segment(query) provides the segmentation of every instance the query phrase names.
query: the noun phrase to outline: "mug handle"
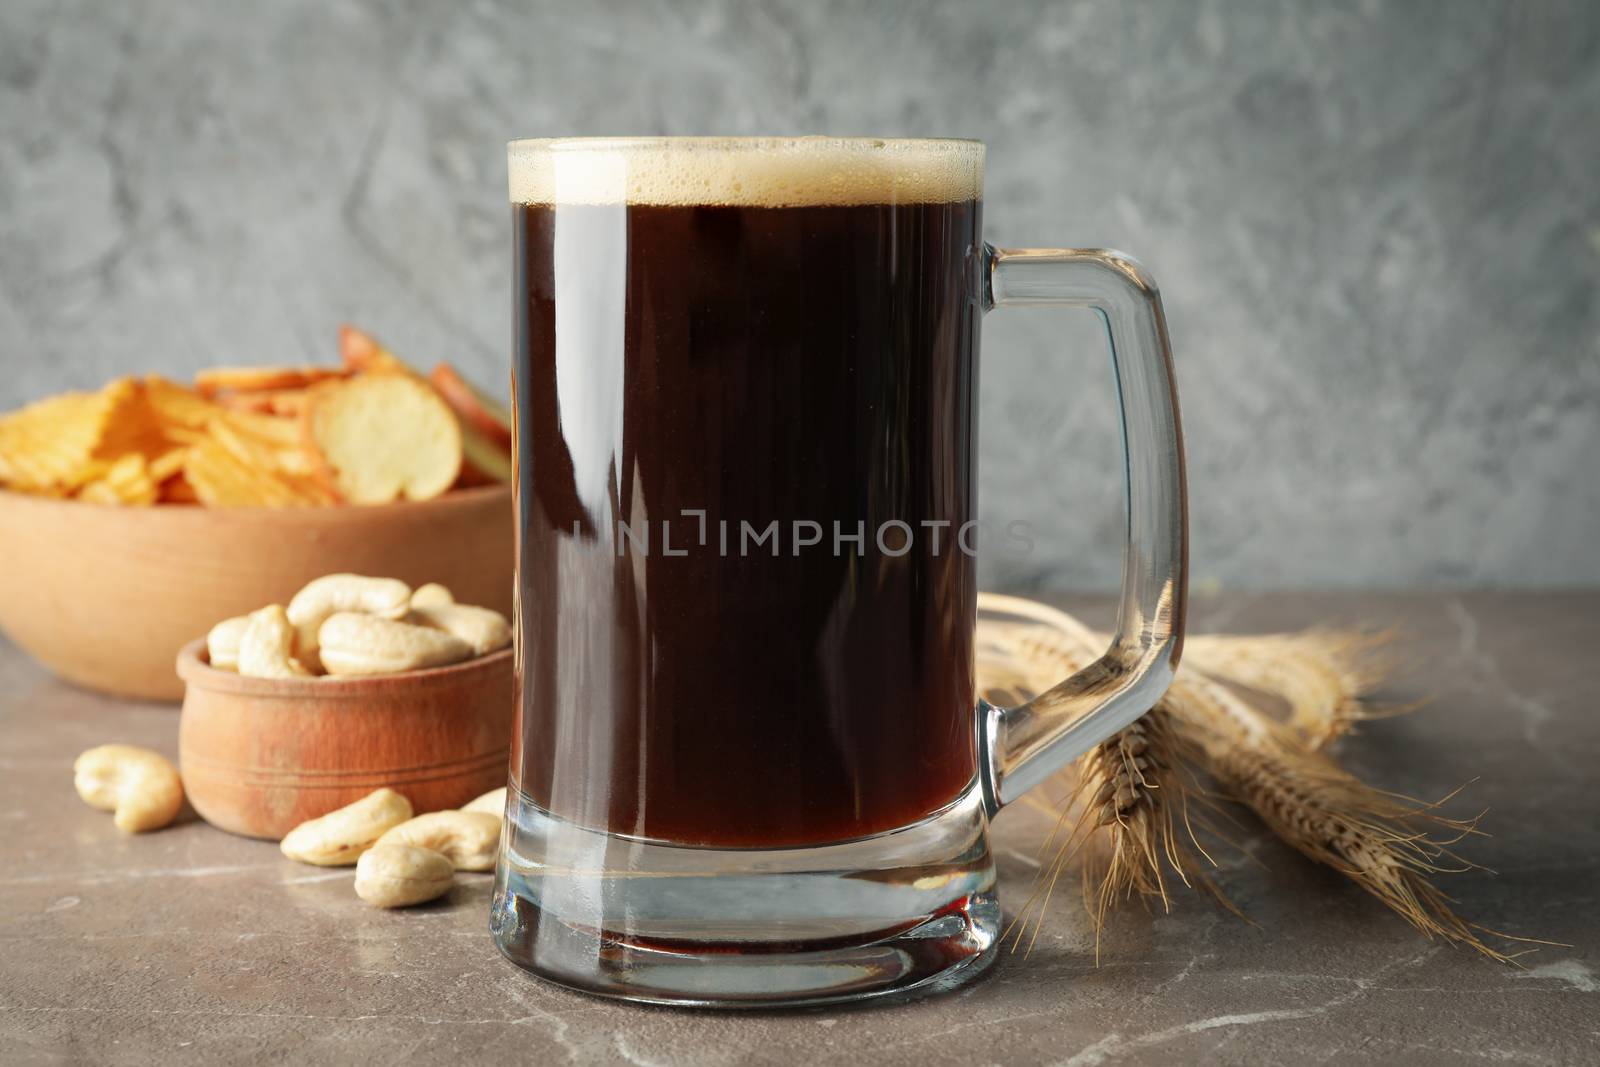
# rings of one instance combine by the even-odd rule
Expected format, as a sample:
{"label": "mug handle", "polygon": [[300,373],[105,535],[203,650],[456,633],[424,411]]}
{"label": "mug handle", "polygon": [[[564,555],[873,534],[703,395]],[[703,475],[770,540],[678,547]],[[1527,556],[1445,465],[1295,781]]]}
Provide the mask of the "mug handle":
{"label": "mug handle", "polygon": [[998,249],[984,245],[982,309],[1021,307],[1077,307],[1095,310],[1105,325],[1117,388],[1125,459],[1126,525],[1121,601],[1111,646],[1099,659],[1024,705],[1003,709],[978,701],[979,754],[984,798],[990,815],[1139,718],[1162,696],[1174,675],[1181,652],[1186,613],[1188,537],[1183,443],[1167,328],[1156,284],[1140,264],[1117,252],[1097,249]]}

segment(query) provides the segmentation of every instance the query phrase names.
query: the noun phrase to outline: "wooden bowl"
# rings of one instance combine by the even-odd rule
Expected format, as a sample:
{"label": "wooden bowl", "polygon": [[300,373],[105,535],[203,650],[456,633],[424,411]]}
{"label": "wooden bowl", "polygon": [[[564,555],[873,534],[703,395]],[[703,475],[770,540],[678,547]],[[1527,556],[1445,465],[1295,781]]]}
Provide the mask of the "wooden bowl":
{"label": "wooden bowl", "polygon": [[114,507],[0,491],[0,629],[42,665],[70,682],[116,695],[175,701],[184,693],[172,663],[180,647],[220,620],[288,599],[310,579],[336,571],[400,578],[414,585],[434,580],[451,588],[459,600],[511,613],[514,523],[509,485],[454,491],[433,500],[386,505],[296,508]]}
{"label": "wooden bowl", "polygon": [[418,813],[457,807],[506,783],[513,718],[512,649],[450,666],[370,677],[278,679],[248,678],[209,666],[203,639],[187,644],[177,658],[177,672],[187,684],[179,727],[179,763],[188,800],[205,821],[228,832],[277,840],[299,823],[344,806],[385,785],[405,795]]}

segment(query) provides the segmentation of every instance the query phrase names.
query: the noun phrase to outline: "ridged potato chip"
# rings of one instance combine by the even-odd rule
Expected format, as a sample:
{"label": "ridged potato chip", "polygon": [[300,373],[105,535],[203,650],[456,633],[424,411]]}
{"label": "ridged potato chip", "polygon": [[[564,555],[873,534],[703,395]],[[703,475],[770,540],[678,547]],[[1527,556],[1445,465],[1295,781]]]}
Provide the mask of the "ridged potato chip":
{"label": "ridged potato chip", "polygon": [[508,457],[514,445],[513,421],[511,413],[503,404],[479,390],[468,381],[450,363],[438,363],[428,375],[430,382],[457,414],[464,424],[473,426],[490,442],[500,448]]}
{"label": "ridged potato chip", "polygon": [[111,464],[101,476],[85,484],[77,495],[79,499],[99,504],[148,506],[156,502],[159,495],[158,485],[153,478],[142,454],[132,451],[124,455]]}
{"label": "ridged potato chip", "polygon": [[305,444],[299,421],[282,417],[242,411],[223,411],[215,421],[224,423],[233,428],[280,448],[302,448]]}
{"label": "ridged potato chip", "polygon": [[170,451],[177,442],[170,436],[168,424],[162,414],[151,402],[148,388],[143,383],[133,382],[109,415],[104,433],[95,451],[97,457],[112,464],[128,454],[139,454],[147,461]]}
{"label": "ridged potato chip", "polygon": [[0,419],[0,469],[8,487],[34,492],[56,493],[70,491],[97,476],[96,456],[112,416],[131,400],[137,390],[131,379],[118,379],[96,393],[69,393],[39,401]]}
{"label": "ridged potato chip", "polygon": [[162,504],[187,505],[197,505],[201,503],[192,485],[181,470],[178,474],[162,483],[159,500]]}
{"label": "ridged potato chip", "polygon": [[341,357],[347,369],[356,372],[372,372],[418,374],[415,370],[384,347],[372,336],[347,324],[340,327],[340,347]]}
{"label": "ridged potato chip", "polygon": [[158,484],[164,483],[181,474],[188,451],[184,446],[171,449],[148,462],[148,468],[152,481]]}
{"label": "ridged potato chip", "polygon": [[170,433],[176,428],[202,430],[222,409],[193,390],[157,375],[149,375],[142,381],[147,402]]}
{"label": "ridged potato chip", "polygon": [[457,488],[510,480],[509,414],[495,401],[476,392],[450,366],[441,364],[431,381],[364,332],[345,325],[340,332],[341,366],[234,366],[199,371],[193,387],[156,374],[115,380],[98,391],[62,393],[0,417],[0,488],[110,505],[201,504],[224,506],[289,506],[427,499]]}
{"label": "ridged potato chip", "polygon": [[343,377],[347,372],[337,368],[314,366],[289,367],[273,366],[253,367],[217,367],[198,372],[195,377],[195,388],[204,396],[211,396],[221,392],[245,392],[302,388],[330,378]]}
{"label": "ridged potato chip", "polygon": [[303,506],[332,503],[333,495],[311,480],[296,478],[282,472],[239,435],[223,429],[218,437],[214,423],[212,436],[188,449],[182,474],[201,503],[212,506]]}
{"label": "ridged potato chip", "polygon": [[287,388],[249,392],[233,392],[220,394],[215,398],[217,403],[228,410],[286,417],[296,417],[303,413],[308,393],[305,388]]}
{"label": "ridged potato chip", "polygon": [[271,437],[261,433],[249,423],[240,420],[236,412],[214,420],[208,430],[211,437],[219,442],[241,461],[271,472],[299,477],[310,477],[314,470],[314,457],[301,439],[296,425],[291,423],[286,428],[288,437],[278,436],[275,428]]}

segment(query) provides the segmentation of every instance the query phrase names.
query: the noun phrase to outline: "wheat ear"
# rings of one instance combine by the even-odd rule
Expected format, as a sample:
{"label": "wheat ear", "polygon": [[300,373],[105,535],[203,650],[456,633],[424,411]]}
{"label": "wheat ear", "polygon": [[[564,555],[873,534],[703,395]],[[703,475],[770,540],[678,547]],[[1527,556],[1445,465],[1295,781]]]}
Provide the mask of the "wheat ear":
{"label": "wheat ear", "polygon": [[[1081,883],[1083,902],[1094,929],[1098,963],[1101,933],[1112,905],[1134,895],[1170,909],[1168,872],[1185,886],[1201,886],[1236,913],[1201,867],[1202,861],[1215,865],[1195,834],[1195,825],[1211,826],[1205,812],[1192,810],[1191,800],[1204,807],[1211,804],[1195,784],[1191,768],[1196,758],[1173,728],[1166,713],[1157,708],[1077,761],[1078,783],[1058,806],[1029,793],[1027,800],[1040,807],[1059,807],[1056,826],[1039,851],[1043,859],[1032,893],[1012,923],[1014,947],[1033,944],[1061,875],[1076,856],[1082,855]],[[1094,661],[1104,643],[1072,616],[1029,601],[980,593],[980,609],[1028,620],[1020,623],[985,623],[982,654],[989,684],[1000,683],[999,695],[1011,692],[1036,693]]]}
{"label": "wheat ear", "polygon": [[1295,731],[1266,717],[1217,682],[1195,674],[1179,677],[1162,703],[1171,713],[1176,727],[1200,751],[1207,771],[1234,797],[1249,807],[1275,834],[1306,857],[1338,870],[1426,935],[1465,945],[1503,963],[1515,958],[1486,944],[1479,933],[1527,942],[1468,922],[1455,914],[1448,897],[1431,883],[1429,876],[1474,868],[1451,851],[1451,846],[1477,830],[1479,816],[1467,819],[1444,818],[1436,810],[1455,793],[1431,804],[1372,788],[1306,746]]}
{"label": "wheat ear", "polygon": [[1209,803],[1193,784],[1184,742],[1173,729],[1165,712],[1157,709],[1081,758],[1077,784],[1062,804],[1056,827],[1040,850],[1045,857],[1033,890],[1007,931],[1015,933],[1014,947],[1032,947],[1060,877],[1080,853],[1082,901],[1095,931],[1096,963],[1105,922],[1114,903],[1136,896],[1170,910],[1168,871],[1185,886],[1203,888],[1238,914],[1200,867],[1200,858],[1215,865],[1195,834],[1196,823],[1210,827],[1204,813],[1191,811],[1191,800]]}

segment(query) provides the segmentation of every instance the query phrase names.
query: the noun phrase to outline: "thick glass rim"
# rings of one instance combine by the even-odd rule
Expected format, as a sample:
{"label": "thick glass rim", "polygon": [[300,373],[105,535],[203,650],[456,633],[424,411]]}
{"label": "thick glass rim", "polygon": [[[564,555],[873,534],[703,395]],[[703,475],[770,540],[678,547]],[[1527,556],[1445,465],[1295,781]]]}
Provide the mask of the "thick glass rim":
{"label": "thick glass rim", "polygon": [[814,151],[821,148],[861,151],[908,148],[969,153],[986,148],[984,142],[971,138],[875,137],[819,135],[744,135],[722,136],[687,135],[623,135],[619,136],[573,136],[513,139],[507,142],[507,150],[520,153],[533,152],[634,151],[654,149],[736,151],[767,151],[791,149]]}

